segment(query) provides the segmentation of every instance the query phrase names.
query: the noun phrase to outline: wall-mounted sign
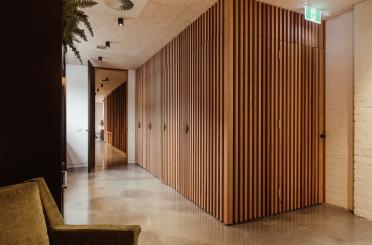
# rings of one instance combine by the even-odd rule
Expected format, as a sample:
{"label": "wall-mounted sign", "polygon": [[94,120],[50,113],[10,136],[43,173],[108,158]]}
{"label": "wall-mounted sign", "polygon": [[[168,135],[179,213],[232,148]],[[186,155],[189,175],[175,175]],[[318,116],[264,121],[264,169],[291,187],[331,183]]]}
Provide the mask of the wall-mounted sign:
{"label": "wall-mounted sign", "polygon": [[306,5],[305,8],[305,18],[306,20],[320,24],[321,24],[321,18],[322,14],[320,10],[313,7],[309,5]]}

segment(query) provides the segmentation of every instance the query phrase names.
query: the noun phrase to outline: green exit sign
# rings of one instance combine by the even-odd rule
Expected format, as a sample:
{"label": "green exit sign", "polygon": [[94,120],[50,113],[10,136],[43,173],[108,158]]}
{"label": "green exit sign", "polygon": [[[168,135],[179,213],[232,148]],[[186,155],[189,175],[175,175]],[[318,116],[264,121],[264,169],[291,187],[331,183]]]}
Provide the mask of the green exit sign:
{"label": "green exit sign", "polygon": [[322,14],[320,10],[312,7],[310,5],[306,5],[305,8],[305,18],[306,20],[320,24],[321,24],[321,18]]}

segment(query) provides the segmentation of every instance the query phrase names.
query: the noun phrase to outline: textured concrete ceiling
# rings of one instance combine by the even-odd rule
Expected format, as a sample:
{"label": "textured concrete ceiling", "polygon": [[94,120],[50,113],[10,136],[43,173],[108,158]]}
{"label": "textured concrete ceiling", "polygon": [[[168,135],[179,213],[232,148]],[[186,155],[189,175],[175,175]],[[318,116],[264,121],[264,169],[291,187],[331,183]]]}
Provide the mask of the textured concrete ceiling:
{"label": "textured concrete ceiling", "polygon": [[[102,103],[105,97],[110,94],[110,93],[128,80],[128,72],[126,71],[101,69],[97,68],[95,70],[96,97],[95,95],[96,103]],[[105,81],[106,79],[107,77],[109,81]]]}
{"label": "textured concrete ceiling", "polygon": [[[85,62],[92,60],[93,64],[102,67],[110,67],[128,69],[137,68],[150,58],[217,1],[218,0],[133,0],[135,6],[140,6],[144,9],[139,8],[131,11],[117,11],[110,8],[106,3],[113,0],[98,0],[98,5],[92,8],[86,10],[94,30],[94,38],[90,37],[87,43],[81,43],[78,47]],[[109,41],[113,42],[110,48],[103,50],[97,49],[97,45],[103,45],[105,41]],[[78,62],[72,53],[68,52],[67,59],[67,63],[77,64]],[[117,17],[124,17],[124,27],[118,27],[117,22]],[[103,62],[97,62],[97,56],[103,56]]]}
{"label": "textured concrete ceiling", "polygon": [[323,11],[324,15],[323,17],[326,21],[326,19],[330,19],[346,12],[352,9],[354,4],[355,4],[360,2],[364,0],[259,0],[262,2],[277,6],[294,11],[302,13],[304,12],[304,7],[307,3],[318,9]]}
{"label": "textured concrete ceiling", "polygon": [[[144,63],[163,47],[198,17],[214,4],[218,0],[133,0],[135,8],[130,11],[116,11],[109,7],[115,4],[116,0],[98,0],[98,5],[92,8],[86,10],[92,24],[94,30],[95,36],[89,38],[88,42],[82,43],[78,46],[84,61],[91,60],[94,65],[101,67],[109,67],[127,69],[135,69]],[[278,6],[298,12],[303,12],[304,6],[308,3],[321,10],[325,13],[325,18],[329,19],[352,9],[353,5],[362,1],[360,0],[260,0],[263,2]],[[111,48],[103,50],[97,49],[97,45],[104,45],[105,41],[112,41]],[[78,62],[70,51],[67,56],[67,63],[77,64]],[[124,17],[124,27],[117,27],[117,17]],[[97,62],[98,55],[103,57],[103,62]]]}

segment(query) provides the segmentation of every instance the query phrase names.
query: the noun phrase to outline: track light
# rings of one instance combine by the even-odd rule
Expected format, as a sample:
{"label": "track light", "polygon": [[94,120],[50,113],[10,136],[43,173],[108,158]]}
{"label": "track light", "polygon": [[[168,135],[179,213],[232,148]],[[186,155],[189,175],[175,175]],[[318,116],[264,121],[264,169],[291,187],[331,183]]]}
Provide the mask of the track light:
{"label": "track light", "polygon": [[98,61],[102,62],[103,61],[103,57],[101,56],[99,56],[98,59]]}
{"label": "track light", "polygon": [[110,48],[111,46],[111,42],[110,41],[106,41],[105,44],[106,44],[106,48]]}
{"label": "track light", "polygon": [[120,17],[119,19],[118,17],[118,26],[122,27],[124,24],[124,19]]}

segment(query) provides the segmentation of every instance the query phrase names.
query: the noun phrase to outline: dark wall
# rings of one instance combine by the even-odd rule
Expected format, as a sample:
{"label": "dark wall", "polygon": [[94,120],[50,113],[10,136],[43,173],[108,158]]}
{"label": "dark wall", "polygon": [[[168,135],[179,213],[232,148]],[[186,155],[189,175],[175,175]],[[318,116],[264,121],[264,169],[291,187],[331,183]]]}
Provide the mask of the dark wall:
{"label": "dark wall", "polygon": [[2,3],[1,28],[1,61],[0,86],[1,90],[0,101],[1,110],[0,131],[0,186],[19,182],[30,178],[44,176],[58,204],[61,205],[61,175],[60,171],[61,157],[61,15],[61,5],[59,0],[34,0],[32,1],[6,1]]}

